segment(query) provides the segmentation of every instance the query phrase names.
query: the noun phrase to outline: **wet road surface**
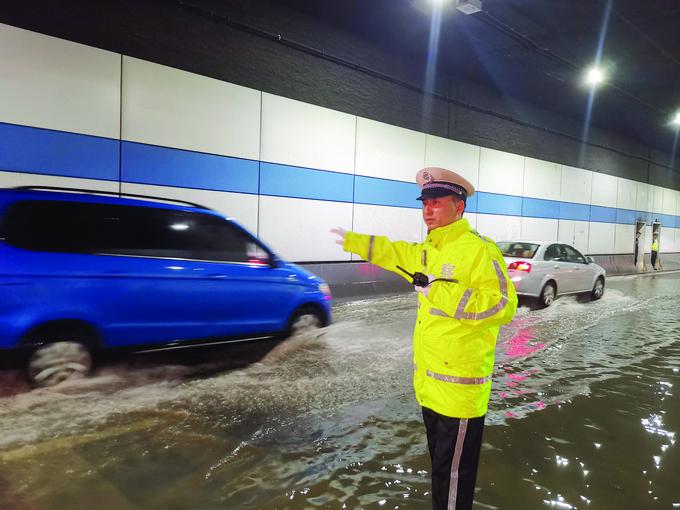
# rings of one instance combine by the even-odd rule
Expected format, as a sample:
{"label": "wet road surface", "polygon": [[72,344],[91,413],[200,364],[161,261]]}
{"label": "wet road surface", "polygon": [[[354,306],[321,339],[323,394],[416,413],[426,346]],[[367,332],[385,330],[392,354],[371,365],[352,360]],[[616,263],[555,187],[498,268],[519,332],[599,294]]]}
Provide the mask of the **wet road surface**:
{"label": "wet road surface", "polygon": [[[335,322],[322,337],[301,337],[283,343],[215,350],[189,363],[180,358],[139,357],[102,366],[93,378],[42,390],[29,390],[16,373],[3,371],[0,385],[0,508],[9,510],[85,508],[108,509],[174,509],[429,508],[429,467],[424,430],[411,388],[411,332],[415,318],[415,294],[336,304]],[[650,276],[610,278],[604,298],[597,302],[582,302],[572,297],[560,298],[547,310],[530,311],[522,306],[514,322],[503,329],[498,343],[495,377],[480,463],[476,508],[522,509],[547,508],[640,509],[680,508],[680,453],[677,443],[680,419],[680,273]]]}

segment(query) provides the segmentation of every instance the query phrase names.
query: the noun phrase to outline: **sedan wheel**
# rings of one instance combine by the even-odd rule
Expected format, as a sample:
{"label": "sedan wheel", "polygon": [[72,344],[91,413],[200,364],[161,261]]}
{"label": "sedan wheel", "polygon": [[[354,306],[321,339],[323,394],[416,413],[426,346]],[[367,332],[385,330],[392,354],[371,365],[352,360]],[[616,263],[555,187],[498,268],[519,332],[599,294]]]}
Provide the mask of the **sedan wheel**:
{"label": "sedan wheel", "polygon": [[604,292],[605,283],[603,278],[599,277],[596,281],[591,293],[591,296],[593,300],[597,300],[601,298],[603,296]]}
{"label": "sedan wheel", "polygon": [[547,282],[541,292],[539,299],[541,306],[545,308],[551,305],[555,299],[556,291],[554,284]]}
{"label": "sedan wheel", "polygon": [[37,386],[52,386],[64,381],[84,377],[89,373],[92,367],[92,358],[89,349],[80,342],[54,342],[39,347],[30,358],[28,366],[28,377]]}

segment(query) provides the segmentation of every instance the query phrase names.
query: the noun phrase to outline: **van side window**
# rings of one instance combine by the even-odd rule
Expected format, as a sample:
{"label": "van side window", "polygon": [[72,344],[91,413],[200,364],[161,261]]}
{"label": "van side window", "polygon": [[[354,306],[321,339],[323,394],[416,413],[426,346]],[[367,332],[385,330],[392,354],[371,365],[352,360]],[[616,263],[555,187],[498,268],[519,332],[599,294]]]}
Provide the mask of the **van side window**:
{"label": "van side window", "polygon": [[18,247],[35,251],[120,255],[162,258],[187,259],[229,262],[269,263],[269,255],[254,238],[231,223],[214,215],[170,209],[114,205],[82,202],[28,201],[15,203],[8,212],[1,231],[7,242]]}

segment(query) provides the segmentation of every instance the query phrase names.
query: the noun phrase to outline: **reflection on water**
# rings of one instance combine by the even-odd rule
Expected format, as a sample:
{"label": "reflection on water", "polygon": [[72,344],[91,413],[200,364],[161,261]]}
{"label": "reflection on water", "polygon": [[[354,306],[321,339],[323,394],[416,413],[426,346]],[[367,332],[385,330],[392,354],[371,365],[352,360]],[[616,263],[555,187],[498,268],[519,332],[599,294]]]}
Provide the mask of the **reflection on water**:
{"label": "reflection on water", "polygon": [[[212,352],[209,359],[191,363],[142,359],[106,365],[91,379],[48,389],[28,391],[14,374],[5,373],[4,397],[0,398],[0,508],[18,509],[107,508],[428,508],[429,464],[419,410],[412,397],[410,332],[415,318],[415,295],[401,296],[341,303],[334,310],[336,322],[323,335],[298,338],[273,348],[269,345],[249,364],[242,363],[244,351],[226,349]],[[497,363],[478,481],[477,508],[669,508],[680,503],[677,479],[680,463],[676,442],[680,423],[680,407],[675,389],[680,382],[680,305],[677,274],[650,278],[611,278],[605,298],[592,304],[564,297],[545,310],[520,309],[513,323],[502,330],[497,349]]]}

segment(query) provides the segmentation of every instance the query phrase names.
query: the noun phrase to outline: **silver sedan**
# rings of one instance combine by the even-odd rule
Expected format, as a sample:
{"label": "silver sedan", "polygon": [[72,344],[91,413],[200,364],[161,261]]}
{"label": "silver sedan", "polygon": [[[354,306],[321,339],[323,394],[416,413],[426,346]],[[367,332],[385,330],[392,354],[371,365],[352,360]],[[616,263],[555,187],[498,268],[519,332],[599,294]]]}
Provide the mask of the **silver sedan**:
{"label": "silver sedan", "polygon": [[557,242],[502,241],[497,243],[507,264],[508,274],[519,296],[525,296],[537,299],[540,306],[548,307],[558,295],[588,293],[593,300],[601,298],[604,292],[606,272],[604,268],[594,263],[593,258],[584,256],[572,246]]}

